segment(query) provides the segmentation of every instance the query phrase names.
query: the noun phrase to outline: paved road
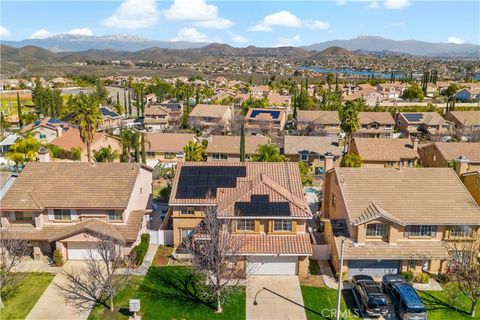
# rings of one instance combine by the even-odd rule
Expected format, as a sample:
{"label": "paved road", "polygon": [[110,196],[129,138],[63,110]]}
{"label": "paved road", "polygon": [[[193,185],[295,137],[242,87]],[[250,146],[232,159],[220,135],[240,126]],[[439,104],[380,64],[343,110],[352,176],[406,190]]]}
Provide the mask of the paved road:
{"label": "paved road", "polygon": [[[247,283],[246,304],[246,320],[277,320],[281,319],[302,320],[306,320],[305,311],[303,307],[303,299],[298,278],[297,276],[256,276],[250,278]],[[253,304],[256,300],[256,305]]]}

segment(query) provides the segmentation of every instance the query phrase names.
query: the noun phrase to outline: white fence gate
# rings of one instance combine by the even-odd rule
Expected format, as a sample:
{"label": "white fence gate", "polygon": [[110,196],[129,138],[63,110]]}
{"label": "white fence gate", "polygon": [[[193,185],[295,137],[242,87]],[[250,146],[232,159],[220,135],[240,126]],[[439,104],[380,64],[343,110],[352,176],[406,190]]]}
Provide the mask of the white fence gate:
{"label": "white fence gate", "polygon": [[313,251],[312,259],[315,260],[330,260],[331,258],[331,248],[329,244],[324,244],[320,245],[312,245],[312,253]]}
{"label": "white fence gate", "polygon": [[150,235],[150,244],[169,245],[173,245],[173,230],[147,230]]}

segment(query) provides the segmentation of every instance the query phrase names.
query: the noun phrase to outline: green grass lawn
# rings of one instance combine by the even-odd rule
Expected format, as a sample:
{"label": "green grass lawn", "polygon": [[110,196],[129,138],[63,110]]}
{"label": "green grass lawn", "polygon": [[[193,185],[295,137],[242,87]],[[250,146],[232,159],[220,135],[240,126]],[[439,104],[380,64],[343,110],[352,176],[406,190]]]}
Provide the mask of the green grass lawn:
{"label": "green grass lawn", "polygon": [[1,310],[0,319],[24,319],[28,314],[53,279],[54,275],[49,273],[30,273],[26,275],[18,289],[13,293],[4,299],[5,307]]}
{"label": "green grass lawn", "polygon": [[[335,319],[335,313],[337,297],[337,290],[324,287],[301,286],[301,287],[306,314],[308,320],[317,319]],[[354,308],[356,308],[354,299],[350,290],[343,290],[342,295],[342,302],[341,306],[342,314],[348,319],[361,319],[356,316]]]}
{"label": "green grass lawn", "polygon": [[470,300],[466,297],[462,295],[459,299],[455,305],[455,308],[451,308],[447,302],[448,300],[445,294],[445,291],[418,291],[421,298],[427,309],[428,319],[431,320],[447,320],[480,319],[480,307],[477,307],[476,314],[475,318],[470,317],[468,313],[471,305]]}
{"label": "green grass lawn", "polygon": [[114,313],[110,313],[110,311],[103,306],[95,308],[89,316],[89,320],[112,319],[128,319],[128,301],[132,298],[139,298],[141,301],[141,313],[143,319],[190,319],[194,320],[213,319],[245,319],[245,290],[241,289],[231,294],[224,305],[224,310],[222,314],[215,314],[215,303],[206,300],[202,298],[200,292],[201,290],[198,276],[191,274],[186,267],[170,267],[150,267],[148,274],[144,277],[133,277],[131,285],[118,293],[115,299],[117,307]]}

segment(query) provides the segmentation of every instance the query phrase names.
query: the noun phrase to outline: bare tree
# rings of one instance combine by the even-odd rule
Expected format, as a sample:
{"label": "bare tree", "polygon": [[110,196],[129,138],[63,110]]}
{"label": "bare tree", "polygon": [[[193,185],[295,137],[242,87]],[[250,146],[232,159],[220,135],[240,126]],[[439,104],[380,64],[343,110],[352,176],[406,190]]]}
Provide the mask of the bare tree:
{"label": "bare tree", "polygon": [[220,314],[223,310],[222,305],[229,292],[237,287],[242,279],[246,274],[247,270],[243,271],[238,269],[239,263],[242,258],[239,254],[241,251],[242,243],[234,239],[228,231],[230,220],[217,218],[217,207],[207,207],[204,211],[205,215],[204,219],[196,228],[193,235],[186,239],[186,247],[192,258],[192,266],[194,270],[204,275],[206,280],[206,289],[204,293],[205,298],[209,299],[216,300],[217,308],[216,312]]}
{"label": "bare tree", "polygon": [[471,306],[470,313],[471,317],[475,317],[475,315],[477,304],[480,298],[480,240],[477,235],[476,239],[472,240],[448,241],[447,246],[449,251],[450,259],[447,274],[457,284],[459,289],[464,295],[468,297],[471,302]]}
{"label": "bare tree", "polygon": [[108,299],[110,303],[110,310],[114,312],[114,297],[119,290],[126,285],[134,263],[134,257],[130,256],[124,257],[121,256],[119,250],[121,243],[110,237],[96,235],[99,237],[96,248],[89,251],[85,261],[86,267],[70,271],[61,271],[66,280],[64,284],[56,284],[64,298],[66,303],[72,305],[80,312],[88,311],[93,307],[97,305],[105,305]]}

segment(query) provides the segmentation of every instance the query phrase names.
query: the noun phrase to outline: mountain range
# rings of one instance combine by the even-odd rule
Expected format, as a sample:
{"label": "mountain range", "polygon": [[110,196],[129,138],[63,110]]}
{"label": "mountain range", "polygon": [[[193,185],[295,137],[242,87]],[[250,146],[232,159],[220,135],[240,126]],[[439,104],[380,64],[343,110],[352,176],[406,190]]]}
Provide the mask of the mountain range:
{"label": "mountain range", "polygon": [[[21,48],[27,46],[34,46],[46,49],[52,52],[75,52],[91,50],[110,50],[122,52],[137,52],[146,49],[166,49],[175,50],[209,48],[207,54],[216,55],[236,55],[240,52],[244,55],[276,55],[277,48],[260,48],[253,46],[242,48],[236,48],[228,45],[181,41],[177,42],[152,40],[137,36],[89,36],[60,34],[44,39],[27,39],[19,41],[8,41],[2,40],[1,44],[16,48]],[[414,40],[406,40],[398,41],[375,36],[360,36],[349,40],[336,40],[321,42],[298,48],[288,47],[291,53],[302,53],[301,49],[308,51],[321,51],[333,47],[338,47],[358,52],[379,52],[387,55],[396,54],[404,54],[417,56],[446,57],[480,58],[480,46],[471,44],[433,43]],[[301,54],[305,57],[309,54]]]}

